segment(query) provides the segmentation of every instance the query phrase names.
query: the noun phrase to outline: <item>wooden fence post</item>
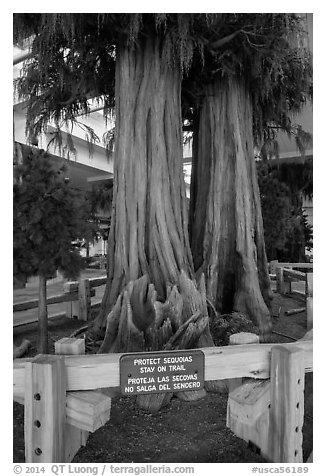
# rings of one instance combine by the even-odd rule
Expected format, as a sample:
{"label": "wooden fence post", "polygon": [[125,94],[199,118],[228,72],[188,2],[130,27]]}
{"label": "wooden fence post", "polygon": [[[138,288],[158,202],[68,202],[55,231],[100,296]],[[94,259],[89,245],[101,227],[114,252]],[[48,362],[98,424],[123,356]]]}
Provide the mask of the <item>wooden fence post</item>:
{"label": "wooden fence post", "polygon": [[[65,462],[71,462],[73,458],[81,446],[85,446],[89,435],[89,431],[82,430],[68,423],[65,423],[65,448],[64,452]],[[63,338],[55,343],[55,353],[63,355],[80,355],[85,354],[85,344],[84,339],[68,338]],[[65,403],[65,411],[66,409],[66,401]]]}
{"label": "wooden fence post", "polygon": [[65,462],[65,432],[66,410],[66,387],[65,385],[66,377],[64,361],[60,356],[39,355],[31,362],[26,362],[25,371],[25,423],[24,427],[25,435],[25,458],[27,463],[50,463]]}
{"label": "wooden fence post", "polygon": [[79,319],[82,320],[86,321],[90,319],[91,317],[91,300],[90,283],[88,279],[84,279],[80,281],[79,282],[78,288],[79,302]]}
{"label": "wooden fence post", "polygon": [[80,355],[85,354],[85,339],[70,338],[66,337],[65,338],[61,338],[58,342],[57,340],[54,345],[55,349],[55,354],[58,355]]}
{"label": "wooden fence post", "polygon": [[280,267],[277,267],[276,270],[276,281],[277,291],[280,295],[281,294],[291,293],[291,283],[285,282],[284,279],[284,268]]}
{"label": "wooden fence post", "polygon": [[[66,304],[66,317],[69,318],[74,318],[79,319],[79,300],[75,301],[67,301]],[[75,288],[75,282],[67,281],[69,282],[64,283],[63,289],[64,293],[71,293],[74,289],[76,292],[77,288],[76,286]]]}
{"label": "wooden fence post", "polygon": [[66,317],[69,318],[73,318],[78,319],[79,317],[79,301],[68,301],[66,304]]}
{"label": "wooden fence post", "polygon": [[[229,339],[229,345],[235,345],[248,344],[259,343],[259,336],[253,333],[245,332],[239,332],[241,333],[232,334]],[[228,379],[228,386],[229,392],[231,392],[236,388],[243,384],[243,378],[239,377],[241,378]]]}
{"label": "wooden fence post", "polygon": [[271,397],[270,420],[268,439],[268,455],[270,460],[274,462],[285,463],[298,463],[303,462],[302,445],[302,430],[304,415],[304,382],[305,378],[304,351],[296,347],[290,347],[286,345],[277,345],[272,348],[271,355]]}
{"label": "wooden fence post", "polygon": [[307,273],[306,278],[306,291],[305,289],[306,295],[306,302],[307,322],[307,329],[310,330],[313,326],[313,273]]}
{"label": "wooden fence post", "polygon": [[279,294],[283,294],[284,290],[284,278],[283,273],[284,269],[280,267],[277,267],[276,270],[276,281],[277,291]]}
{"label": "wooden fence post", "polygon": [[278,260],[272,260],[271,262],[270,260],[269,273],[272,274],[276,274],[276,269],[278,264]]}

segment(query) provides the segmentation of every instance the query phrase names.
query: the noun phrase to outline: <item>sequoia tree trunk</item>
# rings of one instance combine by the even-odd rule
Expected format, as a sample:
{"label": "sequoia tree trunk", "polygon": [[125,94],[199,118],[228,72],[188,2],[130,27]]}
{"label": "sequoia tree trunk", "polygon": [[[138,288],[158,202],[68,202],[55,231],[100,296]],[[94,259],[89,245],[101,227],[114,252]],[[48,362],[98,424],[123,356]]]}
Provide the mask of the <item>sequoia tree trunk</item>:
{"label": "sequoia tree trunk", "polygon": [[234,78],[230,78],[217,81],[207,87],[200,111],[197,132],[194,142],[190,213],[191,228],[190,235],[195,271],[205,273],[207,296],[214,304],[219,312],[225,313],[233,310],[247,314],[259,327],[262,333],[267,333],[271,326],[269,307],[271,295],[264,240],[260,200],[253,147],[252,110],[249,93],[242,82]]}
{"label": "sequoia tree trunk", "polygon": [[114,165],[114,185],[112,218],[108,246],[108,281],[100,312],[95,323],[95,328],[105,327],[105,319],[126,284],[144,275],[148,276],[150,282],[154,284],[159,299],[166,300],[166,283],[177,283],[181,270],[185,271],[189,277],[193,277],[193,267],[188,234],[188,221],[182,159],[181,78],[179,67],[170,68],[161,58],[158,40],[148,39],[138,47],[118,47],[116,66],[116,127]]}

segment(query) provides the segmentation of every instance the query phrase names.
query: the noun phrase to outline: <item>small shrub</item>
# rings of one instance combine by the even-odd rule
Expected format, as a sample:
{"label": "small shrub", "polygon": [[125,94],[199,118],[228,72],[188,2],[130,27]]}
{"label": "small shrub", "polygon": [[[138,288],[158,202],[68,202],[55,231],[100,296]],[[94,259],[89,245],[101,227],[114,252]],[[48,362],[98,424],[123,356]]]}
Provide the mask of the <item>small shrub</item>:
{"label": "small shrub", "polygon": [[253,333],[259,335],[259,330],[248,317],[243,314],[237,312],[233,312],[229,314],[224,314],[219,316],[212,319],[210,323],[210,328],[213,339],[216,346],[225,346],[229,345],[229,339],[231,335],[241,332],[248,332]]}

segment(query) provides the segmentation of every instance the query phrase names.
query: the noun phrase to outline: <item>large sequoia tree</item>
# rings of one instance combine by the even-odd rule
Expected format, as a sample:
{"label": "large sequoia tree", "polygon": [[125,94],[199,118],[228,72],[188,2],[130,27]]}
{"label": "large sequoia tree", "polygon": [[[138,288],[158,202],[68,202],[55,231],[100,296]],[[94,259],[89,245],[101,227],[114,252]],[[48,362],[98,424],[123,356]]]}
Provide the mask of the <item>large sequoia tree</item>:
{"label": "large sequoia tree", "polygon": [[[27,63],[18,87],[22,96],[29,99],[27,114],[27,128],[34,137],[44,129],[50,119],[57,124],[59,145],[61,140],[59,130],[62,123],[76,124],[78,114],[88,111],[87,99],[102,96],[105,108],[115,107],[116,120],[115,135],[113,213],[109,240],[108,281],[101,309],[90,336],[105,335],[100,351],[152,350],[213,344],[207,322],[206,289],[219,310],[232,307],[248,313],[259,325],[262,333],[270,329],[269,313],[264,301],[268,302],[269,290],[256,176],[253,158],[253,130],[265,130],[266,116],[258,115],[254,124],[252,117],[261,108],[269,112],[269,122],[279,118],[283,96],[276,91],[269,103],[267,94],[253,97],[254,86],[259,87],[259,77],[274,68],[262,67],[253,79],[250,75],[252,58],[259,58],[255,64],[264,64],[265,50],[260,49],[259,40],[267,38],[270,51],[282,49],[276,39],[269,34],[268,25],[278,17],[260,15],[263,25],[259,30],[256,15],[212,14],[16,14],[14,24],[15,40],[34,34],[31,60]],[[200,89],[199,113],[195,131],[194,178],[191,203],[191,238],[197,278],[195,282],[193,260],[189,242],[185,192],[182,169],[182,129],[181,96],[182,82],[195,56],[197,60],[187,83],[191,98]],[[289,78],[276,73],[269,76],[272,84],[279,83],[281,94]],[[197,110],[197,103],[190,106],[192,111]],[[288,21],[292,15],[282,15]]]}
{"label": "large sequoia tree", "polygon": [[303,19],[296,14],[225,14],[215,28],[215,38],[211,37],[206,53],[204,70],[194,69],[185,81],[189,99],[189,90],[197,94],[192,96],[193,126],[194,131],[190,213],[190,237],[195,269],[205,274],[208,296],[220,312],[235,310],[248,314],[259,326],[262,331],[268,331],[270,324],[268,309],[271,295],[264,242],[263,227],[254,153],[254,143],[261,145],[274,142],[276,129],[283,129],[290,134],[292,130],[291,115],[300,110],[307,99],[311,97],[312,82],[311,57],[306,45]]}
{"label": "large sequoia tree", "polygon": [[185,270],[190,277],[192,273],[192,262],[187,231],[187,214],[185,204],[185,192],[182,165],[181,74],[179,64],[173,68],[162,59],[161,40],[155,37],[142,40],[138,47],[122,44],[117,50],[116,73],[116,109],[115,172],[112,225],[109,241],[109,272],[108,299],[104,299],[103,306],[106,311],[115,303],[122,285],[147,274],[161,298],[166,297],[166,283],[177,283],[181,269]]}
{"label": "large sequoia tree", "polygon": [[19,83],[20,94],[29,98],[27,127],[34,135],[45,129],[48,120],[53,119],[59,126],[61,121],[75,123],[76,113],[87,110],[87,98],[102,94],[108,107],[114,103],[116,119],[115,130],[113,210],[109,239],[108,280],[101,310],[88,336],[90,340],[104,337],[100,352],[150,350],[193,347],[197,345],[213,345],[208,325],[204,278],[194,281],[193,265],[188,236],[188,221],[182,157],[181,81],[183,73],[189,65],[196,45],[196,19],[200,28],[208,22],[205,15],[155,14],[61,15],[47,14],[33,17],[19,15],[16,19],[16,30],[20,35],[22,23],[26,31],[37,33],[33,43],[33,57],[25,69],[25,75]]}

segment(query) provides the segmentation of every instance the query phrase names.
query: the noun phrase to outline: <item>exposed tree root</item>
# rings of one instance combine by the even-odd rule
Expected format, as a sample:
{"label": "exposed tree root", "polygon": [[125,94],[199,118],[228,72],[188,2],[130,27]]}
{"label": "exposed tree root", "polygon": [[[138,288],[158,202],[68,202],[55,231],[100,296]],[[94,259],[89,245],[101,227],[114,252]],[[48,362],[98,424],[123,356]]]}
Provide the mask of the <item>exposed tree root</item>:
{"label": "exposed tree root", "polygon": [[[165,350],[187,349],[211,346],[215,346],[210,333],[204,275],[199,280],[199,284],[189,278],[183,270],[179,276],[177,284],[167,286],[167,296],[164,302],[158,301],[156,290],[147,275],[130,282],[120,294],[115,304],[106,319],[106,328],[104,338],[98,351],[100,353],[123,352],[141,352]],[[173,393],[161,394],[137,395],[137,402],[140,407],[151,412],[157,411],[172,398]],[[184,392],[176,392],[175,395],[184,400],[193,400],[204,397],[207,392],[203,389]],[[205,387],[211,391],[221,391],[219,383],[211,382]]]}

